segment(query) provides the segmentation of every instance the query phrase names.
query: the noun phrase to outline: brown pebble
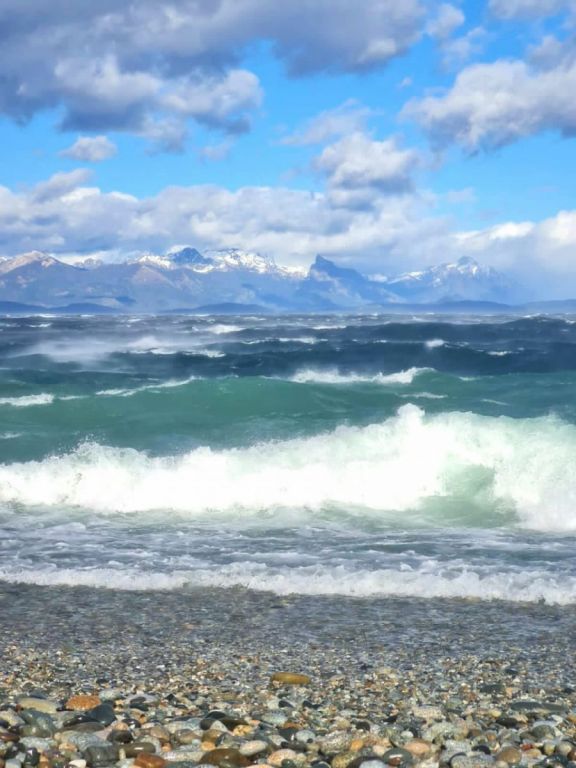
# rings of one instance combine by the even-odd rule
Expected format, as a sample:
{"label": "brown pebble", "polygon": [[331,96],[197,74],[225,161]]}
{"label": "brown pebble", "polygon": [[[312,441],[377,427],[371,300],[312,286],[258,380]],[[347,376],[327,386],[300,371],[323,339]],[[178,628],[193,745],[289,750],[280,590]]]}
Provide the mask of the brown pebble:
{"label": "brown pebble", "polygon": [[101,701],[99,697],[95,695],[87,695],[79,694],[81,695],[72,696],[65,704],[67,710],[82,711],[91,709],[101,704]]}
{"label": "brown pebble", "polygon": [[432,751],[432,745],[428,742],[422,739],[415,738],[410,740],[404,744],[404,748],[418,760],[424,760],[428,758]]}
{"label": "brown pebble", "polygon": [[134,764],[136,766],[139,768],[163,768],[166,764],[166,760],[160,756],[153,754],[149,754],[145,752],[141,752],[136,758]]}
{"label": "brown pebble", "polygon": [[287,685],[303,686],[311,684],[311,679],[308,675],[286,672],[279,672],[273,674],[271,678],[272,682],[276,682]]}
{"label": "brown pebble", "polygon": [[238,768],[244,768],[252,763],[251,761],[236,749],[228,748],[215,748],[203,754],[201,762],[218,766],[234,766]]}
{"label": "brown pebble", "polygon": [[522,752],[515,747],[510,746],[506,746],[501,749],[495,756],[495,760],[498,762],[502,762],[508,765],[516,765],[520,763],[522,759]]}
{"label": "brown pebble", "polygon": [[357,758],[356,752],[343,752],[338,754],[332,758],[331,763],[332,768],[346,768],[351,762]]}

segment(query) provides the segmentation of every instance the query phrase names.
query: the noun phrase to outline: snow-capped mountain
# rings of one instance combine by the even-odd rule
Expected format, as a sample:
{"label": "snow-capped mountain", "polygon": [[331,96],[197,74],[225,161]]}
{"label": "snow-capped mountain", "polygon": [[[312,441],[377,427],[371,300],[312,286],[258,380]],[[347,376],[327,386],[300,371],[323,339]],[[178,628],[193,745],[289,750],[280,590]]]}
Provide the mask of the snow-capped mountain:
{"label": "snow-capped mountain", "polygon": [[124,262],[108,263],[93,259],[71,264],[37,251],[0,261],[0,301],[49,307],[87,304],[120,311],[177,311],[217,305],[261,307],[270,311],[333,311],[407,303],[470,300],[502,301],[507,299],[508,282],[501,274],[468,258],[396,277],[373,278],[319,256],[307,272],[277,265],[273,259],[255,252],[236,249],[201,252],[192,247],[174,248],[165,254],[145,253]]}
{"label": "snow-capped mountain", "polygon": [[505,301],[510,298],[511,284],[502,274],[490,267],[482,266],[471,257],[463,257],[454,263],[446,263],[423,270],[405,274],[383,281],[389,290],[404,300],[427,302],[470,300]]}
{"label": "snow-capped mountain", "polygon": [[164,255],[149,253],[142,254],[134,260],[134,263],[153,265],[166,269],[173,269],[185,267],[201,274],[217,271],[222,272],[244,270],[264,275],[280,275],[288,277],[301,276],[306,274],[305,270],[280,266],[271,258],[260,253],[233,248],[218,250],[208,250],[202,254],[194,248],[186,247],[171,250]]}

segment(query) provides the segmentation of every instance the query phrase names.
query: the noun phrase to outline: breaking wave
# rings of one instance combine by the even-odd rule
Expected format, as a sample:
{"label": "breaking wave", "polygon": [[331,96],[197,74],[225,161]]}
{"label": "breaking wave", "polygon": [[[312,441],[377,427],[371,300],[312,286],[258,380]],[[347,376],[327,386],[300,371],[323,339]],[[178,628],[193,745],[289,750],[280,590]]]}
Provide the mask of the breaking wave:
{"label": "breaking wave", "polygon": [[311,437],[258,444],[244,448],[214,450],[205,447],[170,457],[151,457],[137,450],[108,447],[92,443],[83,444],[73,452],[33,462],[0,465],[0,502],[39,507],[79,507],[107,514],[170,510],[190,518],[209,519],[215,514],[234,515],[235,523],[264,513],[269,516],[295,513],[309,522],[324,514],[366,517],[383,523],[401,520],[401,525],[515,526],[536,531],[576,531],[576,427],[554,418],[523,419],[497,418],[466,413],[426,414],[414,405],[405,405],[390,420],[365,427],[340,427],[332,432]]}
{"label": "breaking wave", "polygon": [[409,368],[411,369],[390,374],[379,373],[372,375],[354,374],[356,373],[344,374],[335,369],[327,370],[324,371],[320,370],[306,369],[299,371],[290,378],[291,381],[298,383],[341,384],[368,383],[391,385],[397,384],[404,385],[412,384],[416,377],[424,373],[432,371],[432,369],[424,368]]}
{"label": "breaking wave", "polygon": [[49,405],[53,403],[55,399],[54,395],[46,393],[41,393],[39,394],[26,396],[12,397],[6,397],[0,398],[0,406],[9,406],[21,408],[36,406]]}

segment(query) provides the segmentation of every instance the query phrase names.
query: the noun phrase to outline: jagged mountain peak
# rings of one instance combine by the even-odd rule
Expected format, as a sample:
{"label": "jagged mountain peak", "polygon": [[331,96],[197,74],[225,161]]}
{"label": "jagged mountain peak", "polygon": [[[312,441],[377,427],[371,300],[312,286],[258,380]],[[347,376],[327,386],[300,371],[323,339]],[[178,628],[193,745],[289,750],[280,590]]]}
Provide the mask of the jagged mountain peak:
{"label": "jagged mountain peak", "polygon": [[253,251],[247,251],[236,248],[227,248],[229,249],[212,250],[206,251],[204,256],[213,262],[215,268],[224,269],[230,268],[235,269],[247,269],[262,273],[275,272],[278,268],[274,260],[269,257]]}
{"label": "jagged mountain peak", "polygon": [[190,246],[185,246],[172,249],[168,251],[165,257],[170,263],[179,266],[206,266],[211,264],[211,259],[201,254],[197,249]]}
{"label": "jagged mountain peak", "polygon": [[254,251],[231,248],[201,252],[190,246],[179,246],[164,254],[146,253],[124,261],[108,262],[90,261],[66,263],[38,250],[0,261],[0,300],[45,305],[59,305],[64,301],[77,303],[98,301],[104,306],[125,306],[144,311],[163,311],[168,309],[230,304],[260,306],[276,311],[340,310],[408,303],[428,303],[458,301],[507,301],[513,293],[507,279],[492,268],[481,265],[473,258],[465,256],[456,261],[393,277],[367,275],[319,254],[307,272],[277,265],[274,259]]}

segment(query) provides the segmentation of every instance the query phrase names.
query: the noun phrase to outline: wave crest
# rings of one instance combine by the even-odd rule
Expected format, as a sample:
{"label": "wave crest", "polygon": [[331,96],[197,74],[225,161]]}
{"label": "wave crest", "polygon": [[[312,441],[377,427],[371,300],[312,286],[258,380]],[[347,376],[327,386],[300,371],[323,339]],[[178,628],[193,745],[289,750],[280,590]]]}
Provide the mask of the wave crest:
{"label": "wave crest", "polygon": [[296,510],[310,519],[330,509],[335,514],[366,515],[381,522],[394,513],[412,513],[403,523],[443,525],[460,524],[471,526],[504,525],[512,518],[519,526],[536,530],[576,531],[576,427],[552,418],[518,420],[459,413],[427,415],[415,405],[405,405],[391,420],[365,427],[341,427],[332,432],[311,437],[218,451],[203,447],[179,456],[151,457],[139,451],[84,443],[72,453],[33,462],[0,465],[0,502],[46,507],[71,506],[107,513],[170,510],[193,517],[235,513],[240,520],[264,512],[269,514]]}
{"label": "wave crest", "polygon": [[390,374],[377,373],[373,375],[353,374],[355,373],[343,374],[335,369],[322,370],[306,369],[299,371],[290,378],[291,381],[298,383],[341,384],[368,383],[387,385],[407,385],[412,384],[419,375],[432,371],[432,369],[414,367],[406,370]]}

